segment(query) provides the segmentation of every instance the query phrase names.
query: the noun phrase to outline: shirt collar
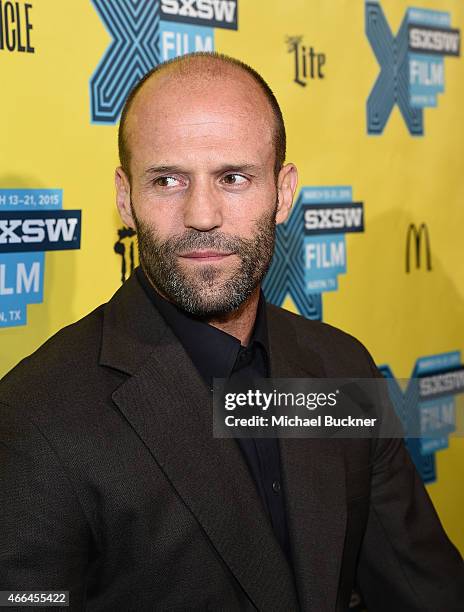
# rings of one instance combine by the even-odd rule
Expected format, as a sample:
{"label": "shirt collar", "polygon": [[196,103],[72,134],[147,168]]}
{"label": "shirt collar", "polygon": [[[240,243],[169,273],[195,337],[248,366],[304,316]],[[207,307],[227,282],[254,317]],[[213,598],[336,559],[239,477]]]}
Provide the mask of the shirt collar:
{"label": "shirt collar", "polygon": [[[233,336],[188,313],[162,297],[153,287],[140,266],[136,270],[136,277],[152,302],[180,341],[205,382],[209,385],[213,378],[227,378],[231,373],[241,346],[240,341]],[[269,355],[269,344],[264,293],[260,290],[256,319],[249,345],[250,347],[255,343],[261,347],[267,360]]]}

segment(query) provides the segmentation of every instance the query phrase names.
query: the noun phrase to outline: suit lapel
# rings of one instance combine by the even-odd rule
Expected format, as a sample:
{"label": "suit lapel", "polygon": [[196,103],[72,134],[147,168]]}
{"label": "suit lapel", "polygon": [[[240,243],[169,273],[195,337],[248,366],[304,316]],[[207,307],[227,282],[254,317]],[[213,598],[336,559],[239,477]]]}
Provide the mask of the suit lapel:
{"label": "suit lapel", "polygon": [[235,440],[212,438],[212,397],[180,344],[149,301],[135,279],[131,278],[106,308],[101,363],[122,370],[131,375],[112,395],[113,400],[150,452],[156,462],[203,529],[217,551],[256,607],[262,610],[296,610],[298,606],[292,573],[275,537],[239,448]]}
{"label": "suit lapel", "polygon": [[[281,465],[283,476],[288,526],[296,581],[301,610],[335,611],[346,524],[345,483],[343,445],[335,440],[286,438],[280,440]],[[308,347],[301,348],[290,320],[271,307],[268,312],[271,358],[271,373],[274,378],[321,378],[326,376],[320,357]]]}

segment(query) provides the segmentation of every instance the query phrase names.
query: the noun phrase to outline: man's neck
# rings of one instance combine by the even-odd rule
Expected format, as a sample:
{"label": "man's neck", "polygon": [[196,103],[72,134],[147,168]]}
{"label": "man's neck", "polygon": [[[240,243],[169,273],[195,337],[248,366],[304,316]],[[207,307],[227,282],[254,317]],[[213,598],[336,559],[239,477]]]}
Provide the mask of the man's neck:
{"label": "man's neck", "polygon": [[260,287],[258,286],[247,300],[237,309],[221,317],[212,319],[206,319],[207,323],[233,336],[239,340],[243,346],[247,346],[251,337],[255,323],[260,292]]}

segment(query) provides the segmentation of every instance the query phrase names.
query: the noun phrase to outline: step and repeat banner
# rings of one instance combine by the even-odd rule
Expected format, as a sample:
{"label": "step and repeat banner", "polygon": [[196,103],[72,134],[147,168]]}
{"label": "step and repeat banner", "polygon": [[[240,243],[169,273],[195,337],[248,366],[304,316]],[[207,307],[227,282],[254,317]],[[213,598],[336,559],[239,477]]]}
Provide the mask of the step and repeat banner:
{"label": "step and repeat banner", "polygon": [[[0,157],[0,376],[61,328],[108,300],[138,262],[134,232],[122,226],[116,211],[113,180],[117,159],[117,124],[126,95],[141,76],[159,62],[191,51],[221,51],[251,64],[268,81],[280,101],[288,130],[288,160],[297,164],[301,178],[290,221],[278,228],[276,254],[264,287],[268,300],[313,319],[322,319],[355,335],[367,346],[392,388],[396,410],[416,411],[426,439],[407,440],[408,447],[449,535],[464,553],[464,534],[461,517],[464,507],[464,439],[452,433],[464,429],[464,264],[463,260],[464,190],[462,163],[464,156],[464,66],[461,56],[461,33],[464,26],[463,0],[367,0],[80,0],[69,3],[55,0],[0,1]],[[427,399],[398,381],[412,376],[429,378]]]}

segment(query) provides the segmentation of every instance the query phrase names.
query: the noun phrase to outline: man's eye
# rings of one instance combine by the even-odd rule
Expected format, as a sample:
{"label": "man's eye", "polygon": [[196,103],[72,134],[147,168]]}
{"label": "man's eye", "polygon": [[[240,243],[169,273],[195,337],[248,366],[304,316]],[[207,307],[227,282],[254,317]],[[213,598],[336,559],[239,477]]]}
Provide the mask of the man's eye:
{"label": "man's eye", "polygon": [[169,176],[163,176],[157,178],[153,180],[154,185],[162,187],[172,187],[176,186],[179,182],[175,177]]}
{"label": "man's eye", "polygon": [[247,178],[240,174],[235,173],[231,173],[223,177],[223,182],[224,182],[228,185],[241,185],[246,183],[247,182]]}

